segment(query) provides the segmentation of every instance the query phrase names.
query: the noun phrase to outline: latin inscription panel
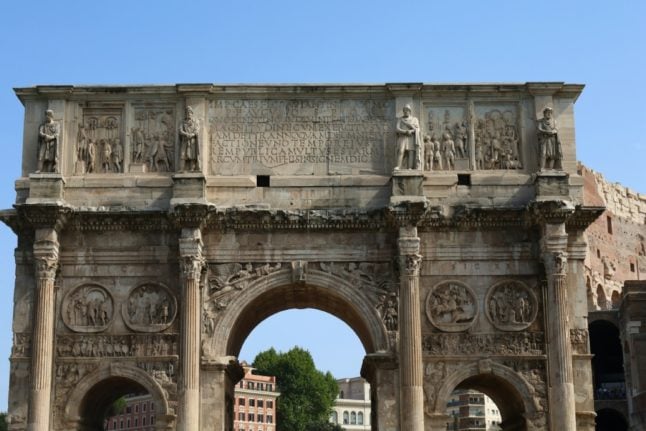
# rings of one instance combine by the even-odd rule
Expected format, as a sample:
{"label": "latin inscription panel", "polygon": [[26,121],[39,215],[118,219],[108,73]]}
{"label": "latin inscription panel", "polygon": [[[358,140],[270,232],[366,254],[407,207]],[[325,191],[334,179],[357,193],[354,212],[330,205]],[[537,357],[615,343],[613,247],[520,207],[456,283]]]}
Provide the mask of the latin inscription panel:
{"label": "latin inscription panel", "polygon": [[298,99],[294,100],[274,99],[250,99],[242,100],[222,99],[209,102],[210,175],[339,175],[382,174],[387,172],[394,149],[394,105],[392,101],[380,100]]}

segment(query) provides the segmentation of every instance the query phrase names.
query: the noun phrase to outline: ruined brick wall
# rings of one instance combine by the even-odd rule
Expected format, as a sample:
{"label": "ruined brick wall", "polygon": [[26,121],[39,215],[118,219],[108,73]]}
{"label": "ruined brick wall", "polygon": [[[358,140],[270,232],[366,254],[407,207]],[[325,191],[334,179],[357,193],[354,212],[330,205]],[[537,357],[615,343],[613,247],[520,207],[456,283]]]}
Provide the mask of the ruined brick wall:
{"label": "ruined brick wall", "polygon": [[623,283],[627,280],[637,280],[646,278],[646,195],[638,193],[617,183],[610,183],[601,174],[579,164],[579,172],[584,178],[584,205],[603,205],[607,210],[587,229],[588,253],[586,260],[586,281],[588,289],[588,302],[590,311],[617,308],[620,298]]}

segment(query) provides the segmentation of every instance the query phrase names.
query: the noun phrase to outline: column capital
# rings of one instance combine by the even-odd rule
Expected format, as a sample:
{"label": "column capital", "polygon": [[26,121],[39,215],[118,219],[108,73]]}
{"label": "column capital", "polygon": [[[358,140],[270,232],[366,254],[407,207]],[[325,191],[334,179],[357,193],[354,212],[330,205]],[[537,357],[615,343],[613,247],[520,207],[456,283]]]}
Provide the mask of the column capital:
{"label": "column capital", "polygon": [[544,262],[546,271],[548,276],[565,276],[567,272],[567,253],[563,251],[559,251],[549,252],[543,252],[543,262]]}
{"label": "column capital", "polygon": [[199,228],[192,227],[194,228],[183,228],[181,234],[179,241],[179,259],[182,276],[187,279],[191,279],[195,280],[200,278],[205,262],[202,253],[203,245],[201,231]]}
{"label": "column capital", "polygon": [[34,243],[33,250],[34,263],[37,277],[43,279],[49,279],[53,280],[55,278],[59,262],[59,245],[57,241],[49,240],[39,240]]}

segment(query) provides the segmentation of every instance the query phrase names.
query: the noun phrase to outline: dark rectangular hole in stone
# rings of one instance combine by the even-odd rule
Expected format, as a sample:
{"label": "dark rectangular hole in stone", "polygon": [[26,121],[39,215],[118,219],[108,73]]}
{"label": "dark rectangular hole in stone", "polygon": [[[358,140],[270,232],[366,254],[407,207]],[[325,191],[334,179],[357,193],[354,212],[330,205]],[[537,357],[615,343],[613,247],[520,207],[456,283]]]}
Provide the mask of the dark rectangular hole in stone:
{"label": "dark rectangular hole in stone", "polygon": [[266,175],[257,175],[257,187],[270,187],[270,176]]}
{"label": "dark rectangular hole in stone", "polygon": [[458,174],[458,185],[467,186],[471,186],[471,175],[469,174]]}

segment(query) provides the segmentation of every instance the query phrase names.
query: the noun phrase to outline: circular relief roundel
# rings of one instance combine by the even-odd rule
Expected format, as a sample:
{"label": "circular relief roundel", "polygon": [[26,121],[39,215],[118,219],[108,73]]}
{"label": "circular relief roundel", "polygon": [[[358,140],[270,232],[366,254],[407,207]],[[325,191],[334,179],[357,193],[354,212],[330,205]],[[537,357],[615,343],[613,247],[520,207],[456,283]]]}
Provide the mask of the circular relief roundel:
{"label": "circular relief roundel", "polygon": [[446,281],[438,284],[432,288],[427,297],[425,307],[426,313],[428,318],[433,325],[439,329],[446,332],[458,332],[466,330],[475,322],[477,314],[477,303],[475,295],[471,289],[463,283],[456,281]]}
{"label": "circular relief roundel", "polygon": [[168,288],[160,284],[154,283],[147,283],[138,286],[131,291],[127,301],[122,307],[122,315],[127,326],[134,331],[143,332],[159,332],[169,327],[175,318],[177,311],[177,301]]}
{"label": "circular relief roundel", "polygon": [[485,309],[487,317],[492,324],[498,329],[508,331],[520,331],[530,326],[536,317],[538,309],[536,296],[525,284],[514,280],[508,280],[496,284],[491,287],[486,295],[485,304]]}
{"label": "circular relief roundel", "polygon": [[64,298],[62,306],[62,319],[66,326],[73,331],[90,333],[93,332],[101,332],[107,329],[113,320],[114,312],[114,301],[108,290],[101,286],[96,284],[84,284],[69,292]]}

